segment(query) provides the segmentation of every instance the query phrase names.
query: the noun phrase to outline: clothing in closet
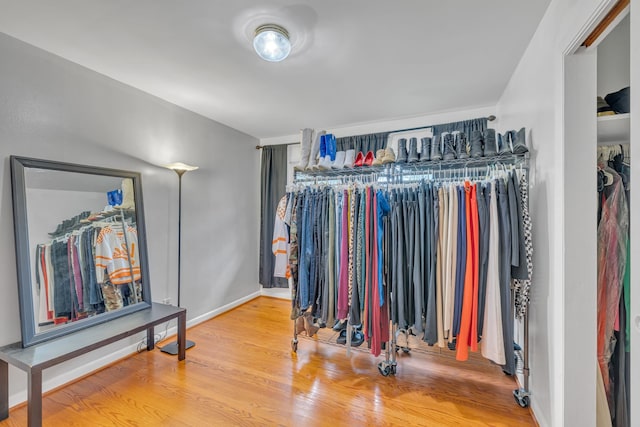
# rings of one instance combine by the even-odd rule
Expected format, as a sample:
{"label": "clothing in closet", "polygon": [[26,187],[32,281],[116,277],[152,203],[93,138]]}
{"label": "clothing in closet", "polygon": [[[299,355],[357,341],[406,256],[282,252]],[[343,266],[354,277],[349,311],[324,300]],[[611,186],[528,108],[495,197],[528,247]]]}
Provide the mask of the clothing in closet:
{"label": "clothing in closet", "polygon": [[600,163],[598,172],[599,184],[598,193],[599,209],[597,235],[598,240],[597,279],[597,358],[602,382],[597,385],[603,387],[599,395],[606,398],[599,400],[599,407],[606,407],[613,426],[629,426],[629,384],[628,329],[629,263],[629,216],[627,187],[629,174],[628,166],[623,164],[621,154],[607,163]]}

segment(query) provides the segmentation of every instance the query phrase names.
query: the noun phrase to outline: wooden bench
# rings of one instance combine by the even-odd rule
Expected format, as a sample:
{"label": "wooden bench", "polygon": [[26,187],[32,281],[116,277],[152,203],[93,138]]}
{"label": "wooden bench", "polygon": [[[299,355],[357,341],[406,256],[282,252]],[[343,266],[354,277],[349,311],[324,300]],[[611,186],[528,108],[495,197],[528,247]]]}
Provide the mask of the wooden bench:
{"label": "wooden bench", "polygon": [[147,350],[154,350],[154,326],[177,318],[178,328],[177,338],[178,344],[178,361],[185,360],[186,326],[186,309],[158,303],[152,303],[151,307],[48,341],[25,348],[19,342],[0,348],[0,421],[9,417],[9,389],[8,364],[14,365],[27,373],[28,377],[28,427],[42,426],[42,371],[47,368],[143,331],[147,330]]}

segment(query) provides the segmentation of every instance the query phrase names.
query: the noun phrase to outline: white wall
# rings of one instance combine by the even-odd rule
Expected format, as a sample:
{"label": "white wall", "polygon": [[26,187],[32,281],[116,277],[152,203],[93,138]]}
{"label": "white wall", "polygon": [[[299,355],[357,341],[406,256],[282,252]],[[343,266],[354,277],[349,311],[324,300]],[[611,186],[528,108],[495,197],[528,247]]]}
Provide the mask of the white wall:
{"label": "white wall", "polygon": [[[585,29],[592,27],[606,4],[606,0],[553,0],[503,94],[498,104],[499,127],[503,130],[523,126],[527,128],[528,142],[533,153],[532,188],[530,200],[531,214],[533,221],[534,268],[530,314],[532,407],[541,426],[579,425],[583,426],[594,425],[594,419],[589,416],[594,404],[591,385],[582,388],[581,384],[594,378],[595,367],[589,367],[590,359],[573,358],[573,355],[589,351],[590,342],[580,342],[579,337],[589,327],[581,323],[582,319],[565,310],[565,304],[578,294],[581,285],[589,286],[571,278],[577,272],[570,270],[580,264],[565,248],[566,241],[579,242],[583,237],[574,231],[580,226],[595,229],[595,218],[584,215],[571,219],[576,222],[573,227],[565,229],[565,211],[567,207],[579,206],[595,197],[595,189],[588,185],[565,191],[565,165],[575,153],[565,152],[563,105],[564,101],[564,52]],[[593,172],[593,165],[584,164],[576,168]],[[588,312],[585,324],[590,326],[592,313]],[[593,109],[595,117],[595,99],[593,99]],[[578,382],[568,379],[581,378]]]}
{"label": "white wall", "polygon": [[630,85],[630,15],[627,15],[603,41],[597,46],[597,93],[604,98],[608,94],[619,90]]}
{"label": "white wall", "polygon": [[[257,279],[259,156],[254,138],[110,79],[0,33],[0,158],[0,280],[3,295],[0,301],[0,346],[20,340],[9,165],[9,154],[138,171],[142,173],[142,179],[148,242],[152,296],[155,302],[169,296],[174,304],[177,297],[177,175],[159,165],[179,160],[198,165],[200,169],[183,176],[182,305],[188,309],[188,319],[202,318],[217,309],[258,291]],[[45,389],[82,374],[100,363],[109,362],[113,354],[123,356],[137,338],[118,343],[45,371]],[[12,367],[10,374],[11,406],[26,397],[26,376]]]}

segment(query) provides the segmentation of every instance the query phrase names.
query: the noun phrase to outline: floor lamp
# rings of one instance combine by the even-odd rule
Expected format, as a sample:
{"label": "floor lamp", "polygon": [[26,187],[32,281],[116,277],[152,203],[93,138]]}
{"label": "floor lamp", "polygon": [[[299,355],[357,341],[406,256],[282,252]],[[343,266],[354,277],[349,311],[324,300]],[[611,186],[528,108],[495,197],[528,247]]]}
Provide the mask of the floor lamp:
{"label": "floor lamp", "polygon": [[[165,167],[174,171],[178,175],[179,181],[179,200],[178,223],[178,291],[177,306],[180,307],[181,287],[181,221],[182,199],[182,176],[187,172],[197,170],[198,166],[191,166],[180,162],[176,162],[165,166]],[[178,345],[177,341],[175,341],[162,347],[160,351],[173,355],[178,355]],[[186,350],[196,345],[195,342],[186,339]]]}

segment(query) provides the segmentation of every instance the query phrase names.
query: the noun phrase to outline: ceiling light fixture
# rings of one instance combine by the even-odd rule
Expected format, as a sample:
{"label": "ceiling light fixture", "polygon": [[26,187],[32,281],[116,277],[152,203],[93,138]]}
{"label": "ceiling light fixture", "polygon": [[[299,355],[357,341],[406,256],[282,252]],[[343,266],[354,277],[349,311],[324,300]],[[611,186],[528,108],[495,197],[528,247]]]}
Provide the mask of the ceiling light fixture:
{"label": "ceiling light fixture", "polygon": [[257,54],[263,59],[270,62],[278,62],[284,60],[289,54],[291,50],[291,45],[287,30],[280,26],[275,24],[265,24],[256,28],[253,43],[254,48]]}

